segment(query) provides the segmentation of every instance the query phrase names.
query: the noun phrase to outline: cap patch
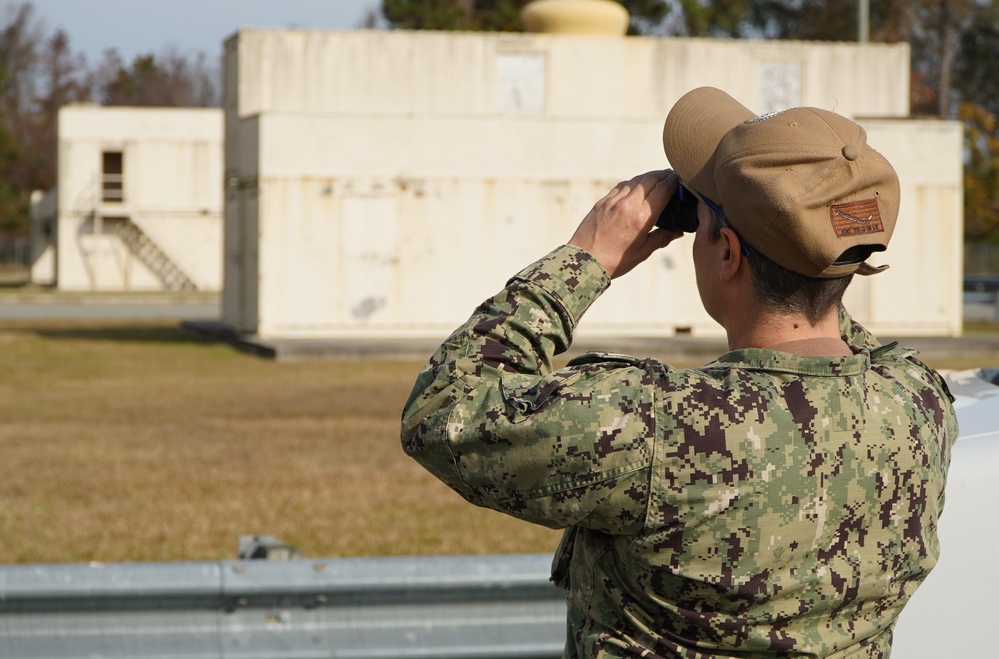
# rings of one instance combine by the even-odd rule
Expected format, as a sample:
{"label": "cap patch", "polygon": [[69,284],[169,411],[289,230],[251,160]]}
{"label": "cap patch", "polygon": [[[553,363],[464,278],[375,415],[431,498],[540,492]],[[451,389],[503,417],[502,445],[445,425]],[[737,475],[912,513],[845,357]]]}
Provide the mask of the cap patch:
{"label": "cap patch", "polygon": [[743,123],[748,124],[753,124],[758,123],[764,121],[788,111],[793,108],[785,109],[769,112],[747,120]]}
{"label": "cap patch", "polygon": [[830,216],[833,228],[837,237],[844,238],[873,233],[884,232],[878,201],[875,197],[874,198],[830,206]]}

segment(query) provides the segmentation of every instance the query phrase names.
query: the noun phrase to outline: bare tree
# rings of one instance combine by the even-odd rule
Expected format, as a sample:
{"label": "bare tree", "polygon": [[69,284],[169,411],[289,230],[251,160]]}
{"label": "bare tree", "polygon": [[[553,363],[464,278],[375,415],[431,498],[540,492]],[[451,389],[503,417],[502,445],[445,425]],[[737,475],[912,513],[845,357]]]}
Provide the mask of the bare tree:
{"label": "bare tree", "polygon": [[95,68],[89,67],[85,57],[72,49],[68,35],[62,30],[49,31],[36,14],[31,2],[0,4],[0,230],[22,234],[27,230],[29,197],[32,189],[50,189],[55,183],[56,167],[57,119],[60,108],[69,103],[93,100],[110,105],[177,106],[209,107],[218,105],[221,97],[220,65],[202,53],[188,54],[169,48],[158,55],[141,55],[126,65],[116,50],[108,50]]}
{"label": "bare tree", "polygon": [[20,232],[26,229],[28,201],[31,190],[51,187],[55,181],[55,134],[58,108],[64,104],[89,98],[89,75],[84,58],[72,52],[67,35],[61,31],[48,35],[29,2],[5,6],[0,25],[0,152],[0,178],[5,183],[0,188],[0,224],[8,230]]}
{"label": "bare tree", "polygon": [[35,81],[34,77],[38,56],[38,44],[43,41],[42,27],[34,16],[34,9],[30,3],[3,5],[5,11],[0,26],[0,109],[6,120],[24,115],[30,112],[35,90]]}

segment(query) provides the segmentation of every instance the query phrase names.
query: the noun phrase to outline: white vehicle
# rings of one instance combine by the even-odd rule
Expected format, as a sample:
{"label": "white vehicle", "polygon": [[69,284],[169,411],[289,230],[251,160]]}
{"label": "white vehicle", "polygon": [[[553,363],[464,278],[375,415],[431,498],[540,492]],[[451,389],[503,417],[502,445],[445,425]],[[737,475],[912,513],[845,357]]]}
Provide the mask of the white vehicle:
{"label": "white vehicle", "polygon": [[945,506],[939,529],[941,560],[903,612],[896,629],[892,655],[900,659],[926,659],[944,657],[996,657],[995,643],[989,638],[999,610],[999,572],[993,564],[999,552],[999,514],[995,512],[997,486],[999,482],[999,368],[943,372],[956,399],[955,406],[960,425],[959,439],[954,447],[947,485]]}

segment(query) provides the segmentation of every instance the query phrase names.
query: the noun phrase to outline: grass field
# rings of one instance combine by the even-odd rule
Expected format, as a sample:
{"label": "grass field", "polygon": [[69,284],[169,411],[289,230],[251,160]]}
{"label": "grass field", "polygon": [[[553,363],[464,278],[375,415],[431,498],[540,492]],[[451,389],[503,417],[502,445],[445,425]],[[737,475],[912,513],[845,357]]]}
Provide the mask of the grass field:
{"label": "grass field", "polygon": [[0,332],[0,562],[52,562],[235,559],[240,534],[270,533],[299,548],[309,557],[546,552],[554,550],[560,533],[470,506],[406,457],[399,446],[399,416],[420,363],[369,361],[279,363],[245,355],[223,345],[196,342],[183,337],[174,323],[116,324],[75,321],[71,323],[5,322]]}
{"label": "grass field", "polygon": [[399,446],[399,416],[420,364],[387,362],[276,363],[239,353],[225,346],[187,341],[172,324],[116,325],[4,323],[0,332],[0,562],[211,560],[236,557],[239,534],[272,533],[312,557],[553,551],[559,533],[469,505],[406,457]]}

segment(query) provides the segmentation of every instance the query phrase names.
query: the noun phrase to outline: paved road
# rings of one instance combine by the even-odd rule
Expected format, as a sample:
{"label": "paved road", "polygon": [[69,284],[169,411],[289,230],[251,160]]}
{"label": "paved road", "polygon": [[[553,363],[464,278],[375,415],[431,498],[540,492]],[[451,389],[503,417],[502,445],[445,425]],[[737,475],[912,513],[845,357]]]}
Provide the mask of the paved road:
{"label": "paved road", "polygon": [[218,320],[220,316],[219,304],[216,300],[204,301],[136,300],[54,300],[45,302],[21,300],[5,300],[0,297],[0,320],[48,320],[75,319],[207,321]]}

